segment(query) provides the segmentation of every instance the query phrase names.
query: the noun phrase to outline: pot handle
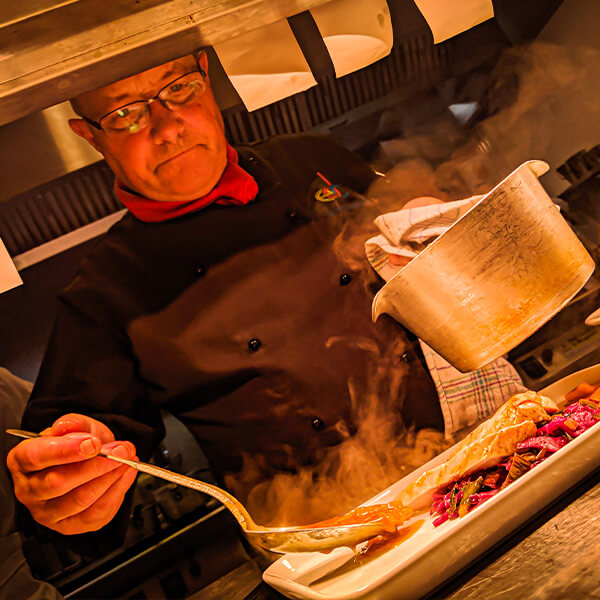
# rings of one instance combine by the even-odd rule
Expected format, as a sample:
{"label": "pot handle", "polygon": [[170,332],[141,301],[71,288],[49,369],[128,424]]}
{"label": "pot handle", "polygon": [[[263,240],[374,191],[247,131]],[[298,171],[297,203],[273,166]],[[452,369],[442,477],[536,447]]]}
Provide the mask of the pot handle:
{"label": "pot handle", "polygon": [[549,164],[544,161],[538,160],[530,160],[521,165],[522,166],[526,165],[529,170],[538,178],[550,170]]}
{"label": "pot handle", "polygon": [[585,320],[585,324],[589,326],[593,326],[600,325],[600,308],[598,308],[598,309],[591,313]]}

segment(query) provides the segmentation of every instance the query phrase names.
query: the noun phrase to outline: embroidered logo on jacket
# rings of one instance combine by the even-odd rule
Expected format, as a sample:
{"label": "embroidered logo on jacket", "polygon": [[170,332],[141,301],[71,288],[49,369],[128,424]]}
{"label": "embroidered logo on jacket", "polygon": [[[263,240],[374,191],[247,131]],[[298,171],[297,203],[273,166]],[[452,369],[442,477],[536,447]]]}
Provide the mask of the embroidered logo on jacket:
{"label": "embroidered logo on jacket", "polygon": [[315,180],[316,185],[316,189],[314,192],[314,197],[317,201],[325,203],[331,202],[337,199],[348,197],[348,192],[342,192],[339,187],[332,183],[323,175],[317,171],[317,175],[320,180]]}

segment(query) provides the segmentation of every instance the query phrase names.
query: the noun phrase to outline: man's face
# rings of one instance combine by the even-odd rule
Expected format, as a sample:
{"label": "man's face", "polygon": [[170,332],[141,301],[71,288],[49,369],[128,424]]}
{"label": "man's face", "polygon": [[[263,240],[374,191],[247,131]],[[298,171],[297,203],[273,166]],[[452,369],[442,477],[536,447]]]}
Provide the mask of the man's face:
{"label": "man's face", "polygon": [[[111,136],[79,119],[70,120],[71,129],[86,139],[100,151],[120,182],[143,196],[160,201],[187,201],[203,196],[215,186],[224,170],[227,160],[223,121],[207,81],[207,91],[190,105],[171,111],[157,101],[150,103],[150,123],[137,133],[124,132]],[[154,97],[162,88],[180,76],[198,69],[195,59],[190,55],[164,64],[98,89],[81,95],[75,101],[78,112],[95,122],[111,111],[129,103]],[[207,71],[206,55],[201,54],[200,65]]]}

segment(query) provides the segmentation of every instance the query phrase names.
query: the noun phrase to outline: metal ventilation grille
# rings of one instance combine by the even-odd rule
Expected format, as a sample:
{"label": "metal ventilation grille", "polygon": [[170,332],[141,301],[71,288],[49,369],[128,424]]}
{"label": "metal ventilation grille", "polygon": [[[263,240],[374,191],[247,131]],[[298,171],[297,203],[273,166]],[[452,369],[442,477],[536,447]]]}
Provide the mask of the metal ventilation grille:
{"label": "metal ventilation grille", "polygon": [[589,150],[581,150],[572,156],[562,165],[557,167],[557,171],[573,186],[582,182],[597,174],[600,170],[600,143]]}
{"label": "metal ventilation grille", "polygon": [[11,256],[15,256],[124,208],[112,193],[113,174],[104,162],[101,161],[0,204],[0,236],[4,242]]}
{"label": "metal ventilation grille", "polygon": [[338,79],[328,77],[319,81],[319,85],[261,109],[249,113],[243,108],[233,108],[223,112],[229,140],[234,144],[261,140],[277,134],[297,133],[309,130],[341,116],[351,110],[380,98],[398,89],[419,81],[436,82],[449,71],[449,44],[433,45],[430,34],[424,34],[394,46],[389,56],[363,69]]}

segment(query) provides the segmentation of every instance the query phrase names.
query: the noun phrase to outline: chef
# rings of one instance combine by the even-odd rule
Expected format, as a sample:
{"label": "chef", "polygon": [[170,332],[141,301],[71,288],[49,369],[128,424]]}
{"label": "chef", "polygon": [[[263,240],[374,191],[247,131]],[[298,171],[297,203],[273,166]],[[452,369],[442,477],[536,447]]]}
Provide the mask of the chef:
{"label": "chef", "polygon": [[99,547],[121,528],[128,514],[125,499],[136,477],[133,470],[98,456],[102,450],[123,457],[148,459],[165,433],[160,410],[167,410],[181,420],[198,440],[218,481],[238,481],[235,491],[243,501],[248,490],[237,477],[245,461],[252,460],[262,479],[319,462],[326,451],[354,433],[357,409],[363,398],[377,396],[404,425],[443,430],[442,411],[416,339],[386,315],[373,325],[369,308],[379,283],[375,275],[347,264],[332,245],[341,228],[360,209],[360,196],[374,179],[374,172],[362,159],[326,138],[306,135],[276,137],[264,142],[232,148],[225,139],[223,121],[212,94],[206,56],[203,52],[174,60],[84,94],[71,101],[79,118],[70,120],[71,129],[101,152],[115,175],[115,193],[130,211],[99,242],[60,297],[60,306],[41,369],[24,417],[23,428],[44,432],[41,438],[21,442],[7,456],[16,496],[40,526],[80,542],[79,548]]}

